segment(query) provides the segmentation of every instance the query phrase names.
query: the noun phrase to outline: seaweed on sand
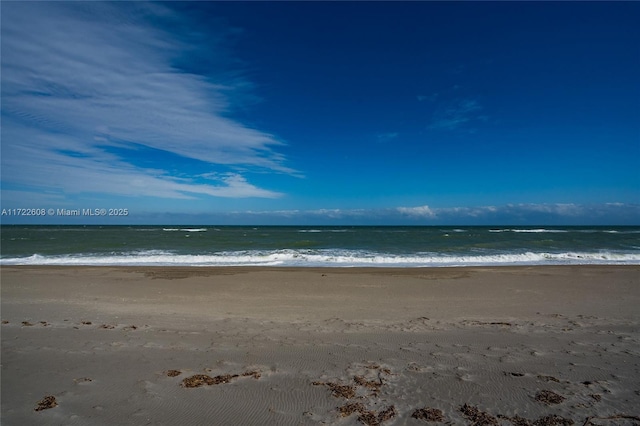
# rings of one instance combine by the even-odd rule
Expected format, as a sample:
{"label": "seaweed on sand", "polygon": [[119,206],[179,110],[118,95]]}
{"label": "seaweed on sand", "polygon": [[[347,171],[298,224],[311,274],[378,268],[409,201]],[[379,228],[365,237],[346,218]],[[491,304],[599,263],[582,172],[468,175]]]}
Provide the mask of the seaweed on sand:
{"label": "seaweed on sand", "polygon": [[540,418],[533,423],[534,426],[569,426],[574,424],[573,420],[567,419],[557,415],[549,415],[544,417]]}
{"label": "seaweed on sand", "polygon": [[58,404],[55,397],[56,396],[50,395],[44,397],[40,402],[39,400],[37,407],[33,410],[36,411],[40,411],[56,407]]}
{"label": "seaweed on sand", "polygon": [[242,374],[243,377],[252,377],[256,379],[258,379],[261,377],[261,373],[259,371],[255,370],[253,371],[247,371]]}
{"label": "seaweed on sand", "polygon": [[550,405],[559,404],[563,402],[566,398],[552,391],[548,390],[542,390],[537,392],[535,396],[535,400],[542,403],[546,405]]}
{"label": "seaweed on sand", "polygon": [[208,386],[228,383],[234,378],[239,376],[237,375],[222,375],[211,377],[205,374],[198,374],[185,378],[182,382],[182,386],[188,388],[200,387],[206,385]]}
{"label": "seaweed on sand", "polygon": [[360,412],[358,419],[360,422],[367,426],[378,426],[382,424],[382,422],[389,420],[396,416],[397,414],[395,407],[392,405],[379,413],[377,413],[374,411],[366,411]]}
{"label": "seaweed on sand", "polygon": [[341,417],[347,417],[352,414],[355,413],[361,413],[366,411],[365,406],[361,403],[359,402],[355,402],[357,403],[349,403],[337,408]]}
{"label": "seaweed on sand", "polygon": [[378,381],[367,380],[362,376],[355,376],[354,378],[354,382],[358,385],[366,388],[370,390],[371,390],[374,395],[378,395],[379,394],[381,385],[383,384],[381,379]]}
{"label": "seaweed on sand", "polygon": [[354,386],[346,385],[341,385],[337,383],[331,382],[322,382],[316,381],[312,383],[315,386],[327,386],[331,391],[333,396],[337,398],[342,397],[348,399],[354,398],[356,394]]}
{"label": "seaweed on sand", "polygon": [[[258,371],[247,371],[241,375],[237,374],[230,375],[232,374],[219,375],[214,377],[204,374],[199,374],[193,375],[182,380],[181,385],[183,387],[189,388],[200,387],[205,385],[209,386],[229,383],[234,379],[241,377],[252,377],[258,380],[262,374]],[[168,370],[166,374],[171,377],[181,374],[180,370]]]}
{"label": "seaweed on sand", "polygon": [[464,416],[471,421],[474,426],[500,426],[497,418],[487,413],[480,410],[476,406],[471,406],[465,403],[460,409],[460,410]]}
{"label": "seaweed on sand", "polygon": [[444,421],[444,417],[443,412],[439,409],[424,407],[426,408],[417,409],[412,413],[411,417],[416,419],[423,420],[430,422],[440,422]]}

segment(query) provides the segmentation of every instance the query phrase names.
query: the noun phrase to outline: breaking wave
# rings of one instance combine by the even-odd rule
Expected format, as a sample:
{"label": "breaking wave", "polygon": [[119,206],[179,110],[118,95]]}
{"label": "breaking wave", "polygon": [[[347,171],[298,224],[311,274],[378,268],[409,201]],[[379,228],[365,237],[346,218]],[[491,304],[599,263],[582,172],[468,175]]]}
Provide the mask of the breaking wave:
{"label": "breaking wave", "polygon": [[563,252],[559,253],[543,252],[499,253],[471,255],[464,255],[429,253],[418,253],[402,255],[353,250],[283,250],[262,251],[256,250],[222,252],[206,254],[181,254],[159,250],[153,250],[105,254],[44,255],[37,254],[21,257],[1,258],[0,265],[46,265],[173,266],[282,266],[305,267],[424,267],[535,265],[640,264],[640,253],[600,251],[596,252]]}

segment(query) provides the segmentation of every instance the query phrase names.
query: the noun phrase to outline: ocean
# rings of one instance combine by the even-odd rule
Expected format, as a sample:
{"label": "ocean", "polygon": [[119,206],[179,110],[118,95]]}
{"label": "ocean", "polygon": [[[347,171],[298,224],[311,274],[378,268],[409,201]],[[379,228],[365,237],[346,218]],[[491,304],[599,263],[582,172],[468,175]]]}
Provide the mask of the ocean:
{"label": "ocean", "polygon": [[35,226],[5,225],[0,228],[0,265],[95,265],[206,266],[370,267],[414,267],[593,264],[640,264],[640,227],[453,227],[337,226],[315,227],[287,226],[188,226]]}

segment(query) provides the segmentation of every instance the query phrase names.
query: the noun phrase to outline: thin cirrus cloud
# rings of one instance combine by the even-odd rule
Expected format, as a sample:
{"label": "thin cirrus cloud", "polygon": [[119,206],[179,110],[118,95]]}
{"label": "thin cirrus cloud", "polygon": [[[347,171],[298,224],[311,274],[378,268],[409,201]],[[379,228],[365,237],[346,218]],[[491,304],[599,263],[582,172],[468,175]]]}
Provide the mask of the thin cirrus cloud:
{"label": "thin cirrus cloud", "polygon": [[428,128],[432,130],[453,130],[466,128],[478,120],[482,121],[486,120],[486,116],[482,114],[484,108],[477,100],[470,98],[457,98],[441,105],[435,110],[429,123]]}
{"label": "thin cirrus cloud", "polygon": [[381,143],[386,143],[394,140],[398,138],[400,133],[396,132],[388,132],[386,133],[382,133],[377,135],[376,137],[378,142]]}
{"label": "thin cirrus cloud", "polygon": [[[280,197],[281,193],[256,187],[234,168],[297,175],[296,171],[286,166],[284,156],[275,150],[284,144],[276,136],[250,127],[229,117],[233,96],[247,86],[248,82],[226,70],[220,69],[220,81],[188,72],[175,66],[178,57],[193,49],[183,41],[158,28],[154,23],[163,20],[179,26],[181,18],[162,4],[129,4],[57,2],[11,2],[3,6],[2,22],[3,54],[2,58],[3,186],[31,191],[58,190],[67,193],[102,193],[115,195],[189,198],[200,195],[219,197]],[[200,172],[204,169],[226,171],[215,183],[183,168],[178,174],[162,161],[141,165],[132,146],[141,146],[196,163]],[[228,53],[214,44],[212,55],[220,55],[222,63]]]}

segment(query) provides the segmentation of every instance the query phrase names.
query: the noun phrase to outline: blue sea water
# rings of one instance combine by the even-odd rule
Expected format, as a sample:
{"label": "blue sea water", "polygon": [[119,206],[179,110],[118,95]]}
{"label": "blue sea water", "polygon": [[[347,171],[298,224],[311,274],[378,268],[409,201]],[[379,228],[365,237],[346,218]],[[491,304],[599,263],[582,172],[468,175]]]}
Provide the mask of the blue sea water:
{"label": "blue sea water", "polygon": [[354,267],[359,266],[406,267],[504,265],[617,264],[640,264],[640,227],[396,227],[392,226],[378,227],[222,226],[32,226],[0,226],[0,265],[92,265],[233,266]]}

